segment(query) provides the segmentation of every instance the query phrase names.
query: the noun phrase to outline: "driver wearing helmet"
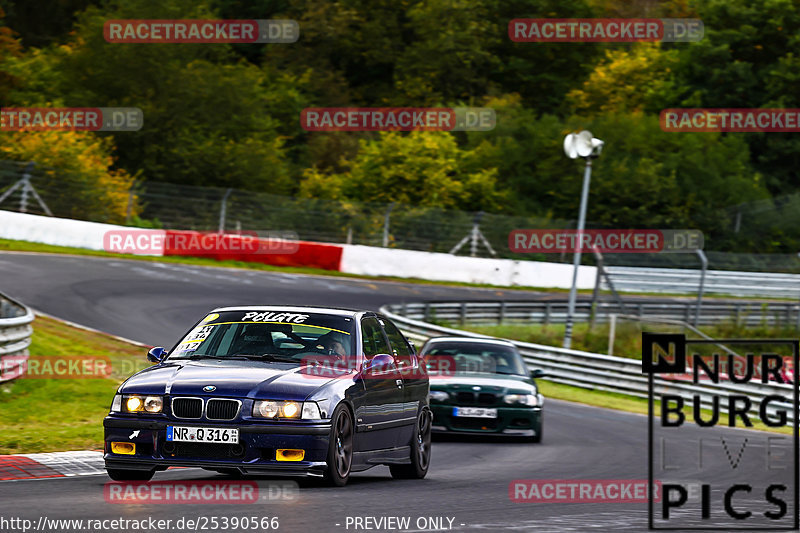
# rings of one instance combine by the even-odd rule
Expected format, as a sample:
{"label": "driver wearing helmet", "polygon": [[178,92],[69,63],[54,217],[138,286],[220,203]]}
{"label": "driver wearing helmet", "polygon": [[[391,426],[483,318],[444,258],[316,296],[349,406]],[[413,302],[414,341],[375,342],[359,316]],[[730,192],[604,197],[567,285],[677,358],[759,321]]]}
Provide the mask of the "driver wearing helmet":
{"label": "driver wearing helmet", "polygon": [[321,336],[317,339],[317,345],[321,347],[330,355],[335,355],[340,358],[347,355],[347,348],[349,345],[349,341],[344,334],[334,331],[329,331],[329,332]]}

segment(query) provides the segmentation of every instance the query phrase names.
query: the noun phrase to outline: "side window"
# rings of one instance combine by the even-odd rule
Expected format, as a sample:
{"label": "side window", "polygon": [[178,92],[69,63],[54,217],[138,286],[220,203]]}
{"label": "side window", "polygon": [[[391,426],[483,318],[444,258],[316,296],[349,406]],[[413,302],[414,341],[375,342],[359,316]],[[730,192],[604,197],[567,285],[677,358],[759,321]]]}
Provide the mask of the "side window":
{"label": "side window", "polygon": [[387,354],[391,353],[388,345],[385,339],[380,325],[377,319],[373,318],[364,318],[361,323],[361,329],[363,341],[363,350],[366,357],[370,358],[375,355],[383,353]]}
{"label": "side window", "polygon": [[383,326],[392,348],[393,354],[397,357],[406,358],[412,354],[411,350],[403,335],[393,323],[386,319],[380,319],[380,322]]}

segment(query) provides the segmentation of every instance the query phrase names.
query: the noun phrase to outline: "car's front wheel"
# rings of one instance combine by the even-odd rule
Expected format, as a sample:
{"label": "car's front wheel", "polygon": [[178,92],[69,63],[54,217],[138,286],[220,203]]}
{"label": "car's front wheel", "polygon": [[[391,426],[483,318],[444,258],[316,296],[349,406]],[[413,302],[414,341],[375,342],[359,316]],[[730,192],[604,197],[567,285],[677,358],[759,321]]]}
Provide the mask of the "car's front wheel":
{"label": "car's front wheel", "polygon": [[327,460],[326,480],[333,486],[344,486],[349,478],[353,454],[353,439],[354,427],[352,418],[347,407],[343,405],[338,405],[331,418],[332,422]]}
{"label": "car's front wheel", "polygon": [[109,477],[115,481],[148,481],[154,476],[155,470],[138,470],[116,469],[106,469]]}
{"label": "car's front wheel", "polygon": [[414,434],[411,444],[411,464],[390,465],[390,472],[394,478],[405,479],[421,479],[425,477],[429,467],[431,455],[431,442],[432,414],[429,410],[425,409],[420,412],[417,418]]}
{"label": "car's front wheel", "polygon": [[537,443],[541,443],[543,435],[543,413],[541,413],[538,419],[535,429],[535,435],[531,439],[532,442]]}

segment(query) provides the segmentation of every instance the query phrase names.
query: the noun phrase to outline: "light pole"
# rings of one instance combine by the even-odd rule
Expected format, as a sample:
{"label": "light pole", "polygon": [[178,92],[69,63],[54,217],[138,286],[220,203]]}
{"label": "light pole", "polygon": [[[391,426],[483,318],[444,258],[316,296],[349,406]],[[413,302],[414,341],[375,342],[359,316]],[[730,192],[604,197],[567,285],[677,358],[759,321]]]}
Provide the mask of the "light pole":
{"label": "light pole", "polygon": [[591,175],[592,159],[600,155],[604,142],[593,137],[589,131],[583,131],[578,134],[568,134],[564,141],[564,148],[566,155],[572,159],[583,157],[586,161],[580,205],[573,266],[573,275],[568,304],[563,348],[571,348],[573,322],[577,292],[577,278],[581,257],[582,234],[584,229]]}

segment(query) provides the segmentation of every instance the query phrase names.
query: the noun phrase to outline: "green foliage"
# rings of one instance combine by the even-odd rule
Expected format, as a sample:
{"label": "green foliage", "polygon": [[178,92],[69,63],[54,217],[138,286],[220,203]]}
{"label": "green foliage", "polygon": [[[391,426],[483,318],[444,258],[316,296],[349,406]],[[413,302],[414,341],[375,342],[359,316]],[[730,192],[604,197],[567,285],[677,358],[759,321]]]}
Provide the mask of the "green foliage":
{"label": "green foliage", "polygon": [[[117,158],[107,168],[146,180],[345,201],[336,223],[346,230],[356,202],[410,204],[424,211],[398,213],[398,224],[415,214],[440,225],[442,214],[435,209],[452,208],[536,217],[543,221],[575,218],[583,163],[566,160],[560,147],[565,133],[586,128],[607,143],[602,157],[595,162],[588,217],[595,226],[702,228],[716,249],[784,251],[800,242],[796,229],[778,218],[761,227],[759,235],[731,235],[732,211],[717,211],[743,202],[797,191],[796,170],[800,165],[800,139],[790,134],[664,133],[658,125],[658,113],[666,107],[799,107],[800,55],[800,4],[792,0],[437,0],[211,0],[47,1],[40,12],[17,0],[0,0],[8,16],[0,22],[0,101],[21,105],[64,106],[131,106],[143,109],[146,123],[141,131],[98,134],[109,142],[104,152]],[[494,107],[498,126],[490,132],[392,134],[307,132],[300,127],[299,115],[306,106],[438,106],[446,104]],[[298,43],[263,45],[185,44],[107,44],[101,26],[109,19],[291,18],[299,22],[302,34]],[[694,17],[704,20],[705,37],[697,43],[515,43],[507,37],[508,22],[515,18],[577,18],[581,17]],[[11,29],[20,33],[24,50]]]}
{"label": "green foliage", "polygon": [[358,155],[352,161],[345,163],[347,170],[343,173],[325,174],[315,169],[307,170],[300,194],[309,197],[321,196],[384,203],[396,202],[401,204],[475,210],[496,210],[502,201],[502,194],[496,190],[496,169],[486,167],[473,172],[465,171],[463,161],[470,157],[469,153],[459,149],[453,136],[447,133],[415,132],[408,135],[397,133],[382,133],[378,139],[362,141]]}

